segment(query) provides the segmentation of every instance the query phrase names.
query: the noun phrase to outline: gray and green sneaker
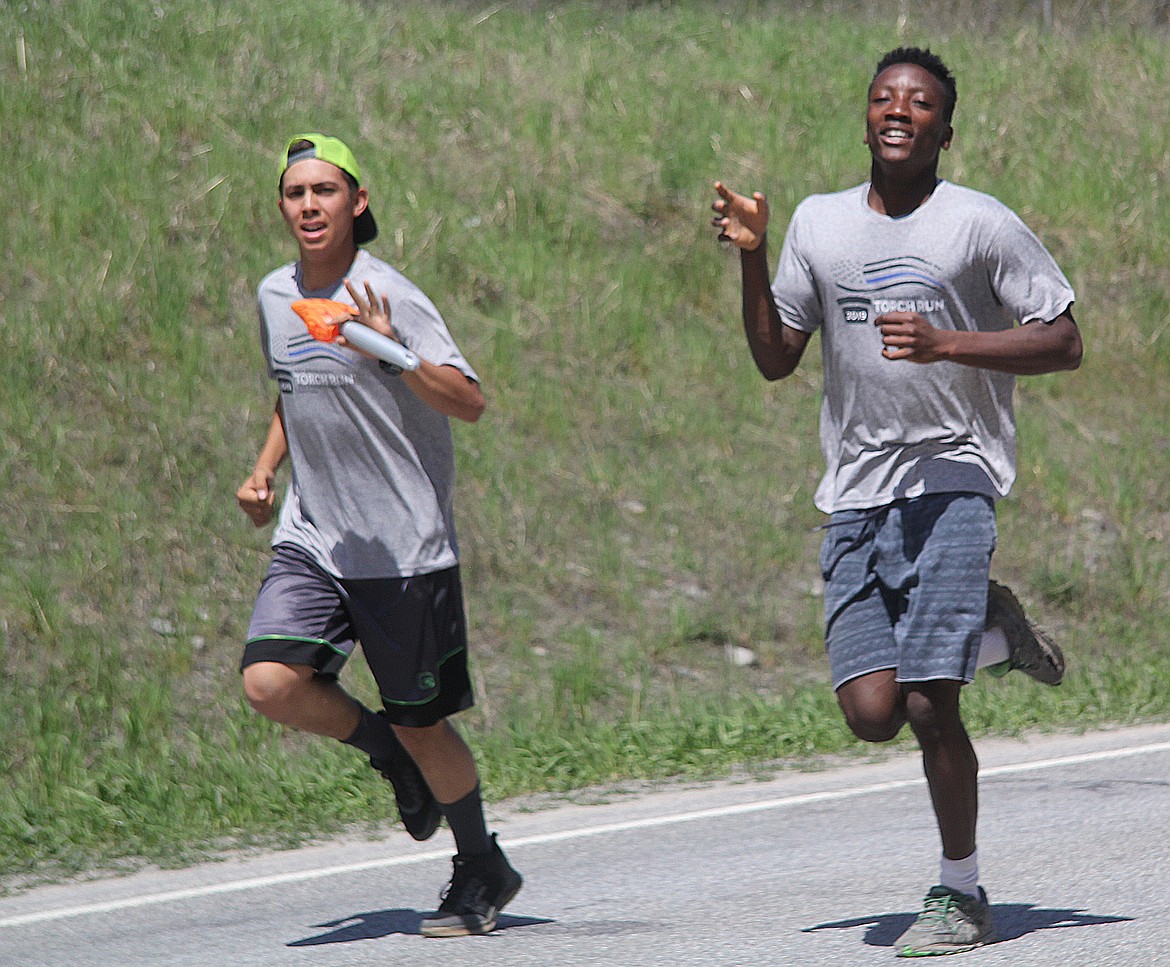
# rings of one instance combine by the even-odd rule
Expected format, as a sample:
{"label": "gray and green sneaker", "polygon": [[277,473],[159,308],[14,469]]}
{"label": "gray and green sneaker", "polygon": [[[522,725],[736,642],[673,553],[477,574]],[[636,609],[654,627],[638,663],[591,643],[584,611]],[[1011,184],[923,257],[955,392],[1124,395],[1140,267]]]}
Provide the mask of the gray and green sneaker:
{"label": "gray and green sneaker", "polygon": [[923,910],[912,925],[895,943],[897,957],[917,957],[938,956],[965,952],[995,941],[995,935],[990,908],[985,891],[980,886],[977,896],[961,893],[937,884],[926,894]]}
{"label": "gray and green sneaker", "polygon": [[1065,674],[1065,659],[1059,646],[1043,631],[1027,619],[1022,606],[1010,588],[992,579],[989,583],[987,613],[985,625],[988,629],[999,627],[1004,633],[1009,649],[1009,660],[986,668],[992,676],[1001,677],[1012,670],[1019,670],[1041,683],[1054,686],[1060,684]]}

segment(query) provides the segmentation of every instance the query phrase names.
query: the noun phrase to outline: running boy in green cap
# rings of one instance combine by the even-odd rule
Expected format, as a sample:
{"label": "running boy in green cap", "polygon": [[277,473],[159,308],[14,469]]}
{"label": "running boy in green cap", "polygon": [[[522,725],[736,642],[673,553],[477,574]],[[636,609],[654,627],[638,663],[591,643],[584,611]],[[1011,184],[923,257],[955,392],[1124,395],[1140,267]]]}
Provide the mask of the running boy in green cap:
{"label": "running boy in green cap", "polygon": [[[280,156],[279,209],[299,249],[299,258],[267,275],[258,288],[261,342],[269,374],[279,384],[276,406],[260,456],[236,495],[240,506],[258,528],[274,516],[276,469],[289,458],[291,478],[272,539],[273,557],[257,598],[242,658],[244,692],[255,710],[277,722],[359,748],[393,785],[403,822],[414,839],[427,840],[445,816],[456,842],[453,877],[438,911],[423,917],[421,933],[434,937],[488,933],[523,882],[486,829],[474,756],[447,718],[472,705],[457,542],[453,518],[454,454],[449,417],[475,422],[486,407],[477,374],[463,357],[431,300],[396,270],[359,247],[378,234],[356,160],[345,143],[314,133],[294,136]],[[332,344],[314,341],[290,305],[310,297],[350,303],[357,321],[408,346],[423,362],[407,373],[353,349],[342,339]],[[359,640],[385,707],[375,714],[341,688],[337,676]]]}

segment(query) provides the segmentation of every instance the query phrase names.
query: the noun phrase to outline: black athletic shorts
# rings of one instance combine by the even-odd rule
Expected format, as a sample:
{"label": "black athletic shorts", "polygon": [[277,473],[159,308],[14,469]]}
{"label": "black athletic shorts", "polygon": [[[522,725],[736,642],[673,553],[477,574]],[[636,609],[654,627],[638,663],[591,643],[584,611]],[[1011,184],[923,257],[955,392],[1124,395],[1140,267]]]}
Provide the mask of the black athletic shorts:
{"label": "black athletic shorts", "polygon": [[402,726],[425,727],[474,704],[467,666],[466,630],[459,567],[405,578],[339,579],[322,569],[308,553],[294,544],[279,544],[257,596],[240,668],[266,661],[312,666],[321,675],[335,679],[359,641],[391,722]]}

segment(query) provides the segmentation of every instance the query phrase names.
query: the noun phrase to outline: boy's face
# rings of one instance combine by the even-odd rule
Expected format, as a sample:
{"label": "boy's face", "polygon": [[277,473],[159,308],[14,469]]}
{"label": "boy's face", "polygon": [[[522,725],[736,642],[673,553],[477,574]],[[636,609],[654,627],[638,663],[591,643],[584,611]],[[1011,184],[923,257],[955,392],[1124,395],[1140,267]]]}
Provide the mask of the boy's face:
{"label": "boy's face", "polygon": [[941,81],[924,68],[914,64],[894,64],[877,76],[870,87],[865,138],[875,162],[892,173],[916,174],[935,167],[940,151],[949,148],[953,135],[953,128],[944,118],[946,91]]}
{"label": "boy's face", "polygon": [[369,199],[365,188],[352,189],[341,169],[325,161],[311,158],[297,162],[285,171],[282,181],[279,207],[285,221],[297,242],[303,256],[332,252],[353,246],[354,219],[364,211]]}

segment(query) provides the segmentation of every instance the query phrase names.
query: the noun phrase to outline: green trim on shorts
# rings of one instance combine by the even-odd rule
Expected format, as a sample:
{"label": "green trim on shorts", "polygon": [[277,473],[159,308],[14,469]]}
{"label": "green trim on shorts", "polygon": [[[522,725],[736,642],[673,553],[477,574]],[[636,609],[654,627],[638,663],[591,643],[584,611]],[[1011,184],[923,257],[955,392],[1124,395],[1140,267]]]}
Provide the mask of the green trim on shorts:
{"label": "green trim on shorts", "polygon": [[[398,706],[422,706],[431,704],[442,695],[442,685],[441,676],[442,666],[448,659],[466,650],[466,645],[456,648],[439,658],[436,664],[436,675],[432,680],[431,688],[434,690],[429,698],[413,701],[401,701],[392,699],[378,693],[383,702]],[[420,682],[420,687],[427,687]],[[430,673],[424,673],[428,678]]]}
{"label": "green trim on shorts", "polygon": [[307,643],[326,647],[335,653],[348,659],[351,655],[337,647],[327,640],[319,638],[290,635],[271,634],[253,637],[245,640],[245,646],[264,641],[286,641]]}

